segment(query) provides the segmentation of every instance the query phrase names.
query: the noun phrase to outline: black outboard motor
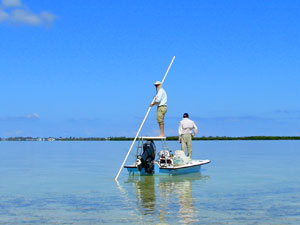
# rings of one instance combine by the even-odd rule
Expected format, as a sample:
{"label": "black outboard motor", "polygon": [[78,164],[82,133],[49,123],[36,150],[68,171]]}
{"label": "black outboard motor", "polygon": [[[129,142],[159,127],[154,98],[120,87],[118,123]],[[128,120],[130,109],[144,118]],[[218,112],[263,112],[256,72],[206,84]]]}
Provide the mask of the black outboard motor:
{"label": "black outboard motor", "polygon": [[142,155],[141,155],[137,157],[141,160],[141,164],[138,167],[139,171],[140,170],[143,168],[144,168],[146,173],[151,174],[155,173],[154,172],[154,163],[156,151],[156,147],[153,141],[154,140],[150,140],[143,144],[143,151]]}

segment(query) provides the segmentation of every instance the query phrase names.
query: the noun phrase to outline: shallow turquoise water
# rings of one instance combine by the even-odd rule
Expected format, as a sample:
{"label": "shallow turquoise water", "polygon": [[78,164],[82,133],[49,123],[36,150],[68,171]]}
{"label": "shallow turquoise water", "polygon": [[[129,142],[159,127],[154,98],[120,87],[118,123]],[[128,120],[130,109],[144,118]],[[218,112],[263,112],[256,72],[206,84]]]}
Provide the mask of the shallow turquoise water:
{"label": "shallow turquoise water", "polygon": [[[0,142],[0,224],[182,224],[300,224],[300,141],[198,141],[193,143],[193,159],[211,159],[211,163],[203,166],[201,173],[197,174],[172,177],[129,177],[127,171],[123,170],[119,178],[119,183],[114,182],[114,178],[132,142]],[[174,150],[179,148],[178,142],[168,142],[169,147]],[[134,160],[133,153],[128,159],[128,164]]]}

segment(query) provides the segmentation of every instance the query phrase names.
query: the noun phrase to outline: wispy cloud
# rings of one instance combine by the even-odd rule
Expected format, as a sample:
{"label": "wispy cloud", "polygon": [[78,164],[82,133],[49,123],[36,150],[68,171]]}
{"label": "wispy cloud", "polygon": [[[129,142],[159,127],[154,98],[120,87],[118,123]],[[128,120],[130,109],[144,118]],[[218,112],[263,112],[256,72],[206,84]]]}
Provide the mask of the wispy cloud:
{"label": "wispy cloud", "polygon": [[0,121],[19,121],[34,120],[40,120],[40,116],[36,113],[32,113],[30,114],[29,114],[21,116],[12,116],[0,117]]}
{"label": "wispy cloud", "polygon": [[232,122],[250,121],[262,121],[273,120],[273,118],[266,117],[254,116],[221,116],[217,117],[198,117],[200,118],[195,117],[199,120],[213,120],[217,121]]}
{"label": "wispy cloud", "polygon": [[300,115],[300,110],[276,110],[275,112],[276,114],[289,115]]}
{"label": "wispy cloud", "polygon": [[2,0],[1,4],[0,5],[0,23],[6,22],[14,24],[20,24],[34,26],[50,26],[56,18],[57,17],[53,14],[49,12],[45,11],[43,11],[39,13],[35,13],[31,12],[31,10],[19,0]]}
{"label": "wispy cloud", "polygon": [[22,5],[20,0],[2,0],[2,5],[5,7],[18,7]]}

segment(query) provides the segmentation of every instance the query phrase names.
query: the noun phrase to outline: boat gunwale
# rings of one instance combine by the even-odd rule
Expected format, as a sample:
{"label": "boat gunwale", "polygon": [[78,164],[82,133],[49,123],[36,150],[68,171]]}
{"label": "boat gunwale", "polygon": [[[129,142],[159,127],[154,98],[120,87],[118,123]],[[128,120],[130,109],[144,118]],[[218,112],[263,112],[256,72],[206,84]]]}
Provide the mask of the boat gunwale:
{"label": "boat gunwale", "polygon": [[195,164],[191,164],[181,165],[176,166],[172,165],[175,167],[161,167],[161,166],[158,168],[163,169],[174,170],[186,168],[190,168],[192,167],[204,165],[210,163],[210,160],[204,160],[207,162],[200,162]]}
{"label": "boat gunwale", "polygon": [[[177,165],[179,166],[171,167],[163,167],[159,166],[157,162],[154,162],[158,165],[159,169],[168,170],[176,170],[180,169],[189,168],[197,166],[199,166],[207,164],[211,162],[210,160],[202,160],[206,162],[199,162],[195,164]],[[125,165],[124,168],[137,168],[137,166],[135,165]]]}

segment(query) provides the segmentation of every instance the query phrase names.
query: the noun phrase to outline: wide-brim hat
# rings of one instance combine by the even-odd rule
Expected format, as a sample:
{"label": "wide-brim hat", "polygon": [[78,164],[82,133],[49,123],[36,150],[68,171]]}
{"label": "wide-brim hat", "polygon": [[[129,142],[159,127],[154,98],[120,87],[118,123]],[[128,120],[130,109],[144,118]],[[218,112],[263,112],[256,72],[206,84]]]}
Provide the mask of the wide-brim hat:
{"label": "wide-brim hat", "polygon": [[156,85],[160,85],[163,84],[159,81],[157,81],[153,84]]}

